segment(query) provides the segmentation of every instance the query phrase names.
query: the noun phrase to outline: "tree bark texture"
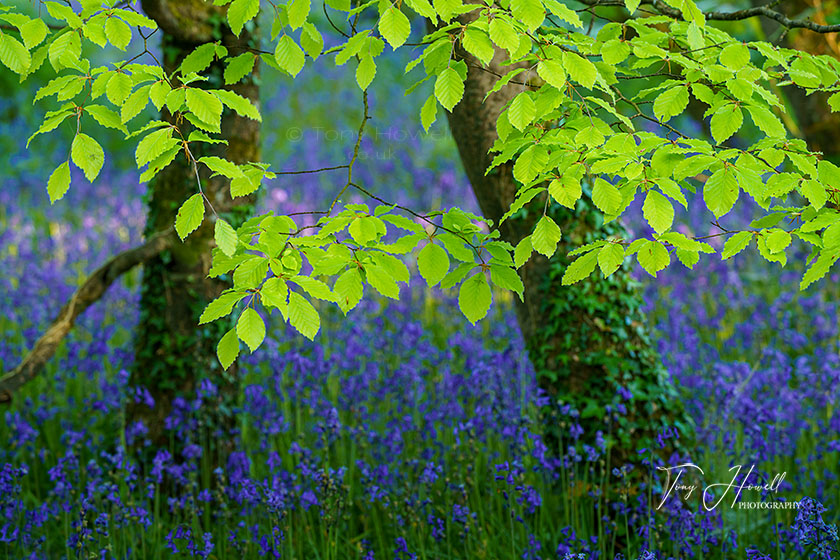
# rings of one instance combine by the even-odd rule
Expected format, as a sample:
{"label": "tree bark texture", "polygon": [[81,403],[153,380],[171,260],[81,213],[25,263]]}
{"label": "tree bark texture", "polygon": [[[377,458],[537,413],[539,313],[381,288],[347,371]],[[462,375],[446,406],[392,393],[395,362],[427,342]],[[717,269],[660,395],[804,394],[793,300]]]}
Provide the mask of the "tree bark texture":
{"label": "tree bark texture", "polygon": [[[207,208],[204,223],[182,243],[178,243],[145,265],[141,293],[141,310],[135,345],[135,361],[129,385],[136,388],[144,387],[154,399],[154,406],[148,406],[141,398],[129,403],[127,409],[127,426],[141,421],[148,431],[147,437],[153,444],[164,445],[169,441],[164,419],[171,413],[173,399],[180,396],[189,401],[195,398],[197,385],[201,378],[208,378],[219,388],[217,409],[202,411],[202,422],[214,430],[228,431],[233,425],[229,401],[236,396],[236,365],[224,372],[215,357],[216,342],[232,325],[225,321],[199,326],[198,320],[204,306],[229,286],[225,280],[208,278],[211,249],[215,246],[213,213]],[[163,63],[165,71],[171,75],[183,58],[203,42],[219,41],[228,49],[229,56],[236,56],[257,45],[255,30],[247,27],[238,38],[226,27],[224,9],[203,1],[143,0],[143,8],[159,25],[162,31]],[[182,153],[149,183],[147,233],[173,225],[179,206],[198,190],[194,167]],[[228,145],[190,144],[190,150],[195,158],[214,154],[238,163],[260,160],[260,123],[226,110],[222,118],[221,131]],[[199,165],[202,188],[217,213],[236,226],[253,210],[253,199],[249,197],[231,199],[228,180],[219,176],[210,178],[208,170]],[[215,63],[205,74],[211,78],[200,87],[231,90],[259,105],[257,73],[234,86],[224,86],[221,64]],[[187,137],[191,126],[186,120],[176,118],[164,110],[162,118],[177,125]]]}
{"label": "tree bark texture", "polygon": [[[591,202],[588,188],[584,185],[584,195],[573,211],[554,204],[550,206],[549,213],[563,231],[563,238],[555,255],[549,259],[535,252],[520,271],[525,288],[524,302],[516,301],[517,318],[540,385],[552,398],[575,406],[588,418],[582,421],[590,439],[597,430],[606,430],[604,406],[612,402],[619,386],[629,388],[634,395],[627,420],[625,446],[639,442],[642,434],[653,435],[664,422],[681,421],[685,429],[691,431],[674,388],[651,342],[641,307],[641,292],[624,267],[608,278],[593,277],[571,286],[561,286],[563,272],[570,262],[565,253],[577,246],[610,236],[623,236],[623,227],[617,223],[604,224],[603,216]],[[493,59],[487,67],[460,47],[455,54],[467,63],[468,70],[463,100],[446,116],[463,164],[484,216],[498,223],[513,201],[519,185],[512,175],[513,162],[501,165],[484,175],[494,156],[488,152],[497,138],[495,124],[499,115],[513,98],[527,86],[513,83],[484,99],[500,77],[516,67],[502,64],[508,59],[507,52],[497,48]],[[524,217],[509,219],[501,225],[501,238],[514,245],[531,232],[544,207],[544,198],[538,197],[525,211]],[[561,422],[555,408],[547,420],[550,431]],[[526,83],[527,71],[514,78]]]}

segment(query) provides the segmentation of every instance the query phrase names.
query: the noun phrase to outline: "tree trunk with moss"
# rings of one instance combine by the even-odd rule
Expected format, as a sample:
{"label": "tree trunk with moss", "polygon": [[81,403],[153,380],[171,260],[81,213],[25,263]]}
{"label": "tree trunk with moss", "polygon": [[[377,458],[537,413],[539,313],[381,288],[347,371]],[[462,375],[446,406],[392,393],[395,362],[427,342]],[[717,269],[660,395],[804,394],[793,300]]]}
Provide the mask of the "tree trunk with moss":
{"label": "tree trunk with moss", "polygon": [[[649,330],[641,310],[642,300],[639,288],[624,267],[606,279],[594,276],[572,286],[562,286],[561,280],[568,263],[567,252],[578,246],[608,237],[622,237],[625,231],[617,221],[605,225],[603,215],[592,203],[585,183],[584,194],[573,211],[553,203],[548,211],[562,230],[563,238],[555,255],[549,259],[535,252],[520,271],[525,288],[524,302],[517,301],[517,318],[540,385],[554,400],[572,405],[580,411],[590,440],[596,430],[606,430],[605,407],[613,401],[619,387],[629,388],[634,396],[621,433],[626,439],[619,446],[632,453],[628,446],[653,435],[664,422],[688,423],[675,390],[648,336]],[[456,54],[467,63],[468,71],[463,99],[447,117],[465,169],[484,216],[497,223],[512,203],[519,185],[513,177],[511,163],[501,165],[484,175],[494,156],[489,151],[497,138],[495,123],[508,102],[527,86],[510,84],[484,99],[500,77],[515,67],[501,64],[510,57],[499,48],[488,67],[460,48]],[[531,232],[544,207],[544,200],[540,199],[518,216],[501,224],[502,239],[514,245]],[[557,407],[552,407],[552,416],[546,419],[549,432],[563,420],[557,416]]]}
{"label": "tree trunk with moss", "polygon": [[[227,431],[233,426],[231,406],[237,387],[235,364],[225,373],[216,359],[215,345],[221,336],[231,325],[223,321],[200,327],[198,320],[203,308],[229,285],[223,280],[208,278],[214,226],[212,213],[208,207],[204,224],[181,243],[144,266],[140,317],[135,344],[135,360],[130,379],[131,388],[145,388],[154,400],[154,407],[139,397],[128,403],[126,424],[131,432],[138,421],[142,422],[153,445],[168,445],[169,435],[164,422],[172,410],[173,399],[180,396],[189,402],[195,399],[200,380],[208,378],[219,390],[201,413],[201,422],[210,432]],[[203,43],[219,41],[235,56],[254,46],[256,35],[246,28],[237,39],[226,26],[224,9],[202,1],[143,0],[143,8],[161,27],[164,70],[170,75],[190,52]],[[146,235],[171,227],[181,204],[198,190],[193,164],[181,153],[174,162],[159,173],[149,184]],[[260,123],[226,111],[222,118],[222,135],[228,144],[190,143],[192,156],[219,155],[237,163],[260,160]],[[253,210],[253,200],[246,197],[232,200],[229,190],[229,181],[222,177],[211,178],[205,168],[200,174],[202,189],[219,216],[236,225]],[[234,86],[225,86],[220,65],[215,63],[205,74],[211,76],[201,87],[232,90],[258,104],[256,73]],[[192,125],[183,119],[177,120],[164,109],[162,118],[176,125],[187,138]]]}

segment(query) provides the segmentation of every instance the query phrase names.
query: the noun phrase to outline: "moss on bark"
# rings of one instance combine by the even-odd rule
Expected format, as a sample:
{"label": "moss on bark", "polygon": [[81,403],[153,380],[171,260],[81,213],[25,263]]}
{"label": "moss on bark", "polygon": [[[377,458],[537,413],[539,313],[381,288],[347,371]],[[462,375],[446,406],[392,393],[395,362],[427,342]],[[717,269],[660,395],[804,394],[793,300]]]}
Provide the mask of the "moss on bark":
{"label": "moss on bark", "polygon": [[[216,342],[231,325],[231,319],[200,326],[197,321],[206,304],[228,287],[227,281],[208,278],[214,226],[212,212],[208,209],[203,225],[182,242],[144,266],[140,317],[135,344],[135,361],[129,385],[146,388],[155,400],[154,408],[142,402],[129,402],[127,408],[127,425],[142,421],[148,431],[148,438],[156,445],[167,445],[169,440],[164,422],[176,397],[193,400],[200,379],[210,379],[219,389],[217,400],[202,412],[201,423],[213,433],[219,430],[228,431],[233,427],[232,406],[237,394],[237,378],[235,366],[224,372],[215,357]],[[147,12],[157,20],[163,30],[164,69],[170,75],[185,56],[202,42],[220,41],[234,57],[254,45],[255,37],[247,28],[238,38],[222,25],[224,10],[205,2],[170,2],[162,0],[143,2]],[[181,204],[197,191],[197,182],[193,166],[182,153],[149,184],[146,234],[170,227]],[[222,119],[222,134],[228,145],[191,144],[190,149],[196,159],[206,155],[222,156],[237,163],[260,160],[260,123],[226,111]],[[231,199],[228,182],[222,177],[212,177],[205,168],[200,174],[203,191],[219,216],[236,225],[253,212],[253,197]],[[224,86],[222,65],[215,63],[206,73],[209,77],[202,87],[230,89],[258,104],[259,92],[256,72],[235,86]],[[188,136],[191,124],[164,111],[163,118],[175,124]]]}

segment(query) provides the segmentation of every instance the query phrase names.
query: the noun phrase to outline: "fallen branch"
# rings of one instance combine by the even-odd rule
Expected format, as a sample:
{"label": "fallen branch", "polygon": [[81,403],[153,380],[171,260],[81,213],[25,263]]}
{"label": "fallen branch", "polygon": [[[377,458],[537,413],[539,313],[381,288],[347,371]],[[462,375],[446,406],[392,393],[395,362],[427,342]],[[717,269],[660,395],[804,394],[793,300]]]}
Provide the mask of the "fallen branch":
{"label": "fallen branch", "polygon": [[18,366],[0,378],[0,403],[11,401],[12,394],[34,378],[53,355],[62,339],[67,335],[73,326],[77,317],[91,305],[101,298],[110,286],[122,275],[137,266],[144,263],[173,245],[176,239],[172,228],[150,236],[144,244],[120,253],[113,257],[89,276],[62,308],[57,317]]}

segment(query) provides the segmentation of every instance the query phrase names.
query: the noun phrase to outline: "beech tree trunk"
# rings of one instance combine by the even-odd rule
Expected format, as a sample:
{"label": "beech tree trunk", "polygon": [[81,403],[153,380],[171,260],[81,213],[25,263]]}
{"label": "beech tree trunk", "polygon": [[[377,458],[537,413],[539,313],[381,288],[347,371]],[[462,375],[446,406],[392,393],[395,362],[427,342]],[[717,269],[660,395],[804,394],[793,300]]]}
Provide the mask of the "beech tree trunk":
{"label": "beech tree trunk", "polygon": [[[127,424],[131,432],[136,422],[142,422],[148,431],[146,437],[155,445],[166,445],[170,439],[163,423],[171,411],[173,399],[180,395],[188,401],[195,399],[199,380],[207,378],[219,388],[215,404],[206,404],[200,420],[212,431],[228,431],[233,425],[231,401],[235,398],[237,385],[235,365],[224,373],[215,356],[216,342],[230,326],[223,321],[199,327],[198,320],[205,305],[229,285],[224,281],[208,278],[214,227],[212,213],[208,208],[204,224],[188,238],[144,265],[140,317],[135,344],[135,360],[130,379],[131,387],[147,389],[155,401],[152,407],[141,398],[127,404]],[[143,8],[160,26],[162,33],[163,66],[168,75],[174,71],[184,57],[202,43],[220,41],[234,57],[253,46],[256,35],[245,29],[237,39],[224,24],[224,8],[203,1],[143,0]],[[193,164],[181,153],[175,161],[159,173],[149,185],[146,234],[170,227],[181,204],[198,190]],[[222,134],[228,145],[190,143],[190,150],[196,159],[204,155],[223,156],[237,163],[260,160],[260,123],[226,110],[222,119]],[[228,181],[222,177],[209,178],[210,173],[199,166],[203,191],[219,215],[235,225],[252,211],[253,200],[246,198],[231,199]],[[224,86],[221,65],[216,63],[205,73],[211,76],[201,87],[232,90],[258,105],[259,90],[255,75],[233,86]],[[174,123],[188,136],[191,124],[182,119],[177,121],[165,109],[162,118]]]}
{"label": "beech tree trunk", "polygon": [[[584,184],[584,195],[573,212],[553,203],[549,213],[562,229],[563,238],[554,257],[549,259],[535,253],[520,270],[525,289],[524,303],[516,300],[517,319],[540,384],[554,399],[574,405],[589,419],[583,422],[592,438],[596,430],[604,429],[604,406],[612,402],[619,386],[629,388],[634,395],[626,431],[632,434],[623,444],[638,443],[640,435],[654,435],[663,422],[678,421],[688,428],[678,397],[648,337],[648,329],[641,311],[641,293],[626,269],[622,268],[607,279],[594,276],[574,286],[561,286],[561,279],[569,260],[565,255],[570,249],[604,237],[624,234],[621,225],[616,223],[604,224],[603,216],[591,202],[588,190]],[[507,53],[497,48],[492,62],[486,67],[472,55],[460,49],[455,54],[467,63],[468,71],[463,99],[447,116],[462,162],[484,215],[496,223],[511,205],[519,185],[512,175],[512,163],[499,166],[485,176],[493,156],[488,152],[497,138],[495,122],[507,103],[527,86],[512,83],[483,100],[499,78],[515,67],[502,65],[508,58]],[[502,239],[514,245],[532,232],[536,221],[542,214],[545,200],[539,197],[527,208],[525,218],[507,220],[501,227]],[[547,418],[547,428],[557,425],[557,417]],[[526,81],[527,72],[514,79]]]}

